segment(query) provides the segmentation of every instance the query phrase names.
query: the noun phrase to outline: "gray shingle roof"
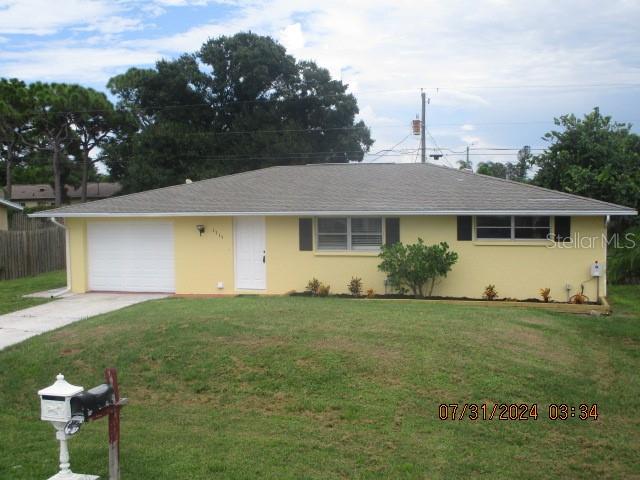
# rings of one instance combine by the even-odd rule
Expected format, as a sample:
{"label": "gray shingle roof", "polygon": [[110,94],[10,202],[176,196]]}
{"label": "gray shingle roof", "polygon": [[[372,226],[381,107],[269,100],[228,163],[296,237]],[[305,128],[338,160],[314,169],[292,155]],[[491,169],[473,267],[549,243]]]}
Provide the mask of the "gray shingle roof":
{"label": "gray shingle roof", "polygon": [[[54,189],[48,184],[17,184],[12,186],[12,200],[17,201],[40,200],[52,200],[55,198]],[[91,199],[106,198],[115,195],[122,189],[120,183],[106,182],[89,182],[87,185],[87,197]],[[65,184],[66,194],[68,198],[81,198],[81,188]]]}
{"label": "gray shingle roof", "polygon": [[517,214],[549,213],[583,215],[593,214],[630,215],[637,213],[631,208],[505,180],[428,164],[363,164],[322,164],[274,167],[117,197],[40,212],[34,216],[168,215],[283,214],[318,214],[327,213],[364,214],[488,214],[492,213]]}

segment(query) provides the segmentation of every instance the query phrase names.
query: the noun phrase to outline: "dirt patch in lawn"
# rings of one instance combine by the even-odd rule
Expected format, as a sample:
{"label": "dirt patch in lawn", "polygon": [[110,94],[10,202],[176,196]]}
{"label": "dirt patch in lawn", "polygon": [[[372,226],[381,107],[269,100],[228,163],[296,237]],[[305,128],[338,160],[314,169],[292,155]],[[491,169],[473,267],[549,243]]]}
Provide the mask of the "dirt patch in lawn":
{"label": "dirt patch in lawn", "polygon": [[518,319],[518,323],[522,324],[541,325],[549,326],[553,324],[550,318],[545,316],[536,316],[532,315],[530,316],[523,316]]}
{"label": "dirt patch in lawn", "polygon": [[260,337],[256,336],[247,335],[243,336],[216,337],[215,340],[226,345],[235,345],[244,347],[248,349],[259,349],[275,347],[282,347],[288,345],[288,339],[283,337],[273,336]]}
{"label": "dirt patch in lawn", "polygon": [[542,359],[556,363],[566,365],[575,362],[575,358],[567,344],[559,341],[558,338],[551,338],[540,331],[527,328],[515,328],[503,332],[504,346],[516,354],[524,353],[537,356]]}
{"label": "dirt patch in lawn", "polygon": [[523,327],[515,327],[512,326],[495,330],[480,332],[476,331],[472,334],[474,341],[483,346],[491,348],[498,344],[501,349],[513,353],[514,357],[525,358],[530,355],[546,361],[563,364],[570,364],[575,362],[575,358],[568,345],[560,341],[557,337],[552,338],[539,329]]}
{"label": "dirt patch in lawn", "polygon": [[314,349],[348,353],[366,357],[372,357],[378,360],[389,362],[397,362],[403,359],[403,355],[399,350],[391,348],[387,346],[361,343],[355,342],[353,340],[343,337],[333,337],[316,341],[311,345]]}

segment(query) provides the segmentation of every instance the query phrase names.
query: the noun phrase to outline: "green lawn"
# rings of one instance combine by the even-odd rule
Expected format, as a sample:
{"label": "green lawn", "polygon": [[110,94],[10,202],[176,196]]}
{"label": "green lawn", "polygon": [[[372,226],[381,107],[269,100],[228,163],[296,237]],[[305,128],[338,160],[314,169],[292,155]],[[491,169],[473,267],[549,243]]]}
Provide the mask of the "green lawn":
{"label": "green lawn", "polygon": [[64,270],[51,272],[31,277],[26,277],[14,280],[0,280],[0,314],[8,313],[14,311],[33,306],[50,301],[50,299],[35,298],[22,298],[23,295],[36,292],[62,287],[66,285],[66,274]]}
{"label": "green lawn", "polygon": [[[56,472],[56,444],[51,426],[39,421],[37,389],[50,384],[59,370],[72,382],[89,387],[100,382],[103,367],[118,367],[124,395],[132,402],[123,412],[122,468],[124,480],[358,478],[366,479],[441,478],[627,478],[640,476],[640,321],[640,287],[614,288],[611,297],[616,313],[610,317],[577,316],[533,310],[437,305],[425,303],[311,298],[166,299],[139,305],[84,321],[0,352],[0,479],[42,479]],[[439,421],[438,404],[463,403],[536,403],[539,407],[538,421]],[[79,472],[107,475],[106,421],[86,425],[71,443],[72,468]],[[598,403],[598,420],[549,421],[547,410],[550,403]]]}

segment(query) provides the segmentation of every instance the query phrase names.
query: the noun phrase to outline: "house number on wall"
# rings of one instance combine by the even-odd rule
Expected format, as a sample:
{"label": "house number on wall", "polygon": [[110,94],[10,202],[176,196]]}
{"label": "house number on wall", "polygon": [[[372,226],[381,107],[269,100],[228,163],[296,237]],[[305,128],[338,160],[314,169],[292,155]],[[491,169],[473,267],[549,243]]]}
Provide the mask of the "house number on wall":
{"label": "house number on wall", "polygon": [[224,239],[224,236],[214,227],[212,227],[212,233],[218,237],[220,239]]}

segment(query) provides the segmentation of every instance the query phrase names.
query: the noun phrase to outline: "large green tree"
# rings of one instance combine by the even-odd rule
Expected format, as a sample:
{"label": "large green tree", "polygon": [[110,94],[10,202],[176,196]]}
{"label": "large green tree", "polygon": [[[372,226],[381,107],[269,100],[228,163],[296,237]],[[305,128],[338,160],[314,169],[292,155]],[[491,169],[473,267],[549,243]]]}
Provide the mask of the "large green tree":
{"label": "large green tree", "polygon": [[24,137],[31,128],[31,119],[30,114],[33,108],[32,98],[25,83],[16,79],[4,79],[0,80],[0,153],[5,166],[4,173],[5,194],[7,198],[11,198],[12,188],[13,170],[21,159],[26,147]]}
{"label": "large green tree", "polygon": [[175,60],[158,62],[153,69],[132,69],[111,79],[107,87],[118,97],[119,105],[132,113],[137,120],[137,130],[128,134],[125,139],[114,139],[105,150],[104,158],[113,176],[121,178],[128,192],[183,182],[187,178],[198,179],[238,172],[279,164],[360,161],[372,143],[369,130],[363,122],[355,119],[358,112],[356,99],[346,92],[347,86],[331,78],[328,71],[311,62],[298,61],[286,53],[285,49],[271,38],[248,33],[242,33],[209,40],[195,54],[186,54]]}
{"label": "large green tree", "polygon": [[477,167],[476,173],[495,177],[499,178],[506,179],[507,175],[507,168],[506,164],[499,162],[487,161],[485,162],[480,162]]}
{"label": "large green tree", "polygon": [[[479,163],[476,171],[477,173],[520,182],[528,182],[528,172],[532,163],[532,158],[530,146],[525,146],[518,151],[516,162],[498,162],[488,161]],[[459,161],[460,167],[462,169],[467,167],[467,161]]]}
{"label": "large green tree", "polygon": [[581,119],[572,114],[555,118],[555,123],[560,129],[550,131],[542,137],[550,144],[545,152],[533,158],[533,162],[538,168],[534,180],[536,184],[545,187],[638,208],[640,204],[640,136],[631,132],[631,125],[613,121],[611,117],[602,115],[597,107]]}
{"label": "large green tree", "polygon": [[34,109],[31,114],[34,133],[26,143],[35,151],[44,152],[50,154],[51,168],[55,199],[55,205],[59,207],[62,203],[64,192],[63,174],[64,164],[75,137],[71,128],[72,118],[72,113],[77,107],[76,99],[77,95],[76,86],[72,85],[55,83],[50,84],[37,82],[29,85],[29,91],[34,103]]}
{"label": "large green tree", "polygon": [[91,157],[93,152],[107,145],[109,138],[125,128],[127,124],[127,114],[117,111],[104,93],[98,92],[93,89],[73,84],[69,93],[73,100],[74,110],[71,114],[70,121],[70,127],[75,135],[75,143],[80,158],[81,172],[81,199],[84,203],[87,199],[87,186],[90,170],[101,158],[97,156]]}

